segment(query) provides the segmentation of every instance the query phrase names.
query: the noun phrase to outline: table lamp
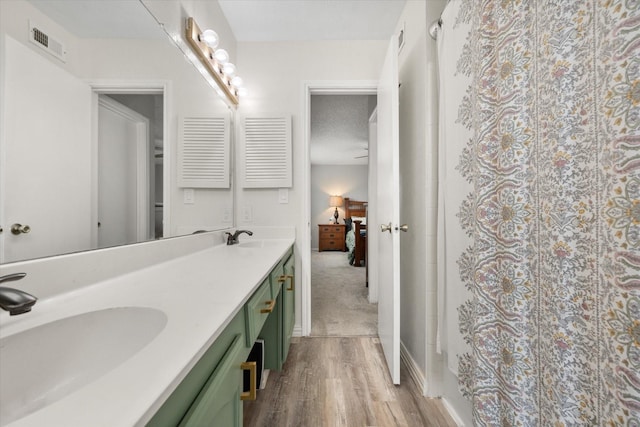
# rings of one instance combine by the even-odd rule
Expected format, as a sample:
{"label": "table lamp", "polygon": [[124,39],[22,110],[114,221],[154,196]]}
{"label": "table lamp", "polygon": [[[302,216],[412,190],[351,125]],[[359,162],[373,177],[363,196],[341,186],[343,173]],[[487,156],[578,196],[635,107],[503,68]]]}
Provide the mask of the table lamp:
{"label": "table lamp", "polygon": [[343,197],[339,196],[330,196],[329,202],[330,206],[331,207],[335,207],[334,218],[335,218],[335,222],[337,225],[339,216],[338,210],[338,207],[342,207],[343,205]]}

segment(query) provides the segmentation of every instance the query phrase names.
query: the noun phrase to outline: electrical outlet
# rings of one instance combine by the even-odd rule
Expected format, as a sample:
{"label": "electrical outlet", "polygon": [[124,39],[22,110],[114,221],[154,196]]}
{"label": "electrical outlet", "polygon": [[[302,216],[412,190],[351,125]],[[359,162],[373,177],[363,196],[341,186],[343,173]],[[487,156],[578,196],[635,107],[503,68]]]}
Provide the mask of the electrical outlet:
{"label": "electrical outlet", "polygon": [[222,221],[225,223],[230,223],[231,221],[231,208],[227,207],[224,207],[223,210],[223,216]]}
{"label": "electrical outlet", "polygon": [[280,188],[278,194],[278,200],[280,204],[288,204],[289,200],[288,193],[288,189],[286,188]]}
{"label": "electrical outlet", "polygon": [[195,202],[195,193],[194,189],[190,188],[186,188],[185,187],[183,196],[184,198],[184,204],[194,204]]}
{"label": "electrical outlet", "polygon": [[242,216],[243,222],[251,222],[253,221],[252,212],[252,207],[248,205],[247,205],[243,207],[243,211]]}

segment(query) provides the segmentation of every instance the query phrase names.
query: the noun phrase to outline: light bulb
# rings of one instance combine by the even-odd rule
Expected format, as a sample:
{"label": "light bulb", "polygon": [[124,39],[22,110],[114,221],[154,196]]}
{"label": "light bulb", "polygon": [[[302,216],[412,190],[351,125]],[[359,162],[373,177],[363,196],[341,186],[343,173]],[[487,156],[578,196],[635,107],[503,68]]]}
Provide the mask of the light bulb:
{"label": "light bulb", "polygon": [[229,56],[228,52],[224,49],[219,49],[215,50],[214,56],[218,63],[222,64],[226,64],[229,60]]}
{"label": "light bulb", "polygon": [[248,95],[248,90],[246,88],[242,87],[240,88],[238,88],[237,92],[239,97],[244,97]]}
{"label": "light bulb", "polygon": [[200,36],[201,41],[204,41],[210,48],[214,49],[218,46],[219,42],[219,40],[218,36],[216,32],[210,29],[206,29],[208,30],[203,31],[201,35]]}
{"label": "light bulb", "polygon": [[223,69],[224,73],[230,78],[232,78],[234,77],[236,72],[236,68],[234,64],[230,63],[226,63],[225,65],[224,63]]}
{"label": "light bulb", "polygon": [[238,88],[242,87],[243,83],[243,79],[241,77],[237,76],[236,76],[231,79],[231,84]]}

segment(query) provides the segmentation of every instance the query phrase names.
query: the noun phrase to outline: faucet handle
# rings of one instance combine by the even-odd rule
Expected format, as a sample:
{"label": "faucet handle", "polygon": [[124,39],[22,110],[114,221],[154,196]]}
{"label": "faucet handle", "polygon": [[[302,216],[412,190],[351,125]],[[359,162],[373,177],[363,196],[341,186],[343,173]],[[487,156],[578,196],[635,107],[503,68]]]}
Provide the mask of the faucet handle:
{"label": "faucet handle", "polygon": [[[0,308],[9,312],[10,316],[29,312],[38,299],[34,296],[24,291],[2,286],[0,289]],[[0,283],[19,280],[25,277],[27,273],[15,273],[0,277]]]}
{"label": "faucet handle", "polygon": [[36,297],[26,292],[11,288],[5,287],[0,287],[0,307],[5,310],[12,316],[29,312],[37,301]]}
{"label": "faucet handle", "polygon": [[0,283],[1,283],[20,280],[26,276],[26,273],[16,273],[7,275],[3,276],[0,276]]}

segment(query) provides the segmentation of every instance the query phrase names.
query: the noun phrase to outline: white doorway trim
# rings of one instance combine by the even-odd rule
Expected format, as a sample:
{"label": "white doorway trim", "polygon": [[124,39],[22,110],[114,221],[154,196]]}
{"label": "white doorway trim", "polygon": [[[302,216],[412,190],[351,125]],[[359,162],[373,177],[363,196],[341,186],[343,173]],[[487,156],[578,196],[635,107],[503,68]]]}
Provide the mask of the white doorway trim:
{"label": "white doorway trim", "polygon": [[[133,141],[135,146],[135,150],[128,151],[128,153],[135,154],[131,157],[135,158],[136,183],[135,194],[136,206],[135,231],[135,242],[149,240],[149,208],[151,201],[149,184],[151,180],[151,166],[149,160],[153,153],[150,144],[150,129],[149,119],[109,97],[100,95],[98,100],[101,111],[108,111],[135,128],[135,141],[125,140],[129,143]],[[98,203],[98,215],[101,222],[108,214],[112,200],[123,201],[117,197],[132,194],[125,191],[107,191],[108,195]],[[100,196],[104,183],[108,188],[108,183],[104,181],[104,177],[99,173],[104,166],[102,156],[98,155],[99,177],[97,186],[93,188],[92,193],[96,193]],[[118,235],[117,231],[109,227],[109,232],[103,231],[104,222],[102,227],[98,227],[98,248],[105,247],[101,238],[108,234]],[[103,139],[99,137],[99,151],[105,148]],[[101,118],[99,114],[99,123],[102,124]],[[110,201],[105,203],[105,199]],[[112,230],[117,232],[112,234]]]}
{"label": "white doorway trim", "polygon": [[305,192],[303,214],[306,221],[306,230],[302,235],[300,240],[301,256],[301,269],[303,273],[301,291],[301,308],[302,336],[309,336],[311,332],[311,213],[311,192],[310,171],[311,167],[310,154],[310,137],[311,113],[310,108],[311,96],[320,94],[327,95],[377,95],[378,80],[340,80],[338,81],[303,81],[303,99],[302,103],[304,111],[303,119],[304,133],[304,188]]}
{"label": "white doorway trim", "polygon": [[[91,80],[86,82],[92,89],[93,93],[92,106],[93,110],[92,115],[93,120],[92,125],[93,133],[92,137],[93,157],[92,167],[94,171],[93,181],[97,184],[97,150],[98,138],[97,131],[98,109],[98,95],[105,94],[150,95],[163,94],[163,206],[163,237],[171,236],[171,182],[174,175],[173,166],[174,146],[171,142],[175,131],[171,123],[172,112],[171,108],[172,100],[171,81],[165,80],[134,81],[124,80]],[[91,202],[93,206],[97,206],[97,195],[93,193]],[[91,214],[96,216],[92,219],[92,223],[97,223],[97,209]],[[95,237],[97,242],[97,233]]]}

